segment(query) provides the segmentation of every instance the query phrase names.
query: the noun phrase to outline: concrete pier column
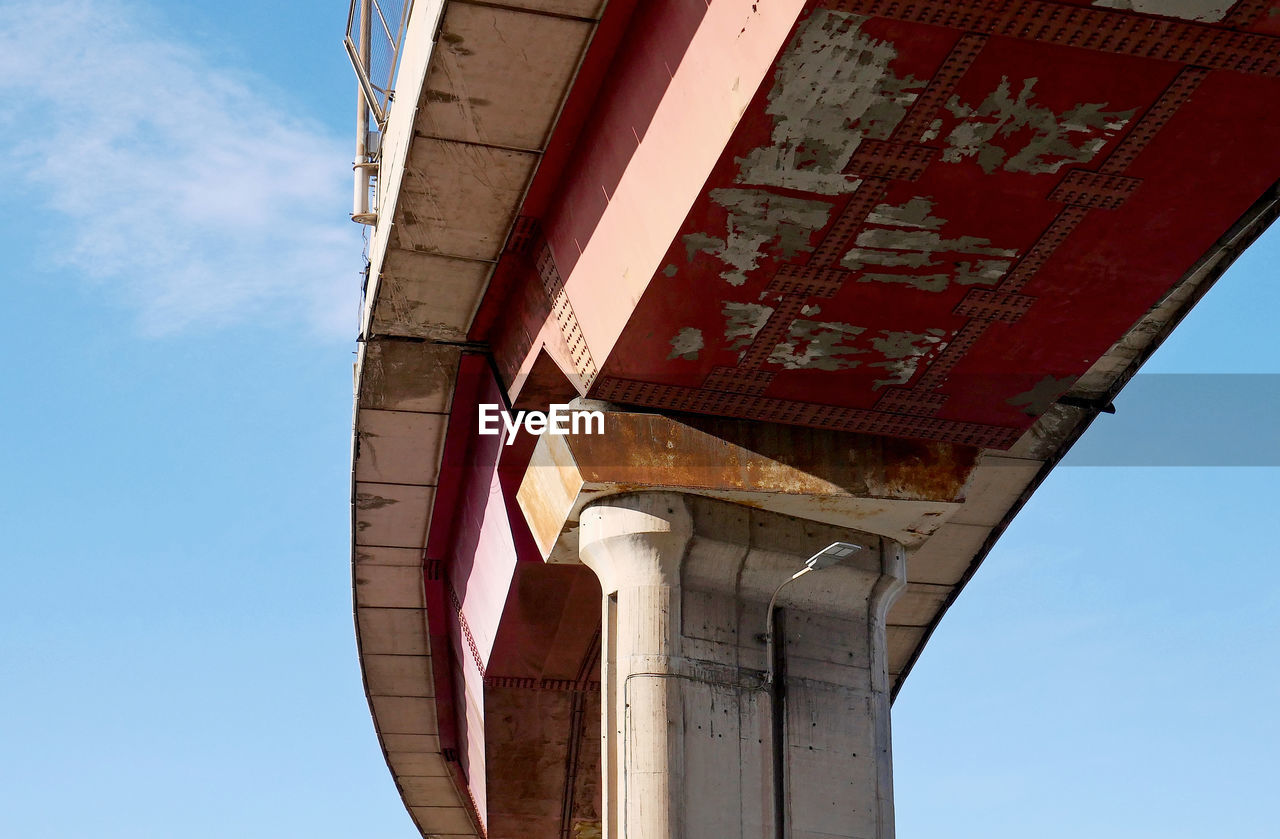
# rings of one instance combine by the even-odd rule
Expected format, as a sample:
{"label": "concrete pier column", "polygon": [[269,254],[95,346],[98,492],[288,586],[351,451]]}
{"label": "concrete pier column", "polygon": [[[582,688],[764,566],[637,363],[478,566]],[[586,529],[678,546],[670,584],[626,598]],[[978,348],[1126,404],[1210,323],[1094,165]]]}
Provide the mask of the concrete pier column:
{"label": "concrete pier column", "polygon": [[[702,497],[659,491],[610,496],[587,504],[580,515],[579,556],[599,576],[604,596],[602,715],[605,836],[609,839],[835,839],[891,839],[893,832],[891,751],[884,620],[889,604],[906,583],[903,553],[898,544],[877,536]],[[773,593],[815,553],[839,540],[862,548],[836,566],[806,575],[781,589],[776,610],[776,685],[766,679],[767,605]]]}

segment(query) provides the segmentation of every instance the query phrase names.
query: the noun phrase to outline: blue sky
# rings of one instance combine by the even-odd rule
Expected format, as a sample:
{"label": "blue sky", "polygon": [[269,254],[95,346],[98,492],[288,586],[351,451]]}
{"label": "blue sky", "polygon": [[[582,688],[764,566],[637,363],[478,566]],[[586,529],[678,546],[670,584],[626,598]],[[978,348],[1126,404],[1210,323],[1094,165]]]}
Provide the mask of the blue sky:
{"label": "blue sky", "polygon": [[[9,443],[0,509],[6,597],[0,616],[0,837],[413,837],[380,757],[360,687],[351,627],[347,532],[350,389],[362,239],[348,214],[353,82],[339,43],[347,9],[339,2],[168,4],[118,0],[36,3],[0,0],[0,195],[11,349],[0,429]],[[1271,667],[1280,622],[1280,576],[1269,534],[1280,477],[1275,469],[1074,467],[1060,469],[1026,508],[933,640],[895,707],[899,837],[1270,837],[1280,679]],[[1271,337],[1280,295],[1275,268],[1280,238],[1274,235],[1250,252],[1152,363],[1162,373],[1278,373]],[[1090,435],[1123,440],[1125,416],[1144,416],[1121,399],[1119,416],[1102,418]],[[1195,448],[1175,425],[1139,431]]]}

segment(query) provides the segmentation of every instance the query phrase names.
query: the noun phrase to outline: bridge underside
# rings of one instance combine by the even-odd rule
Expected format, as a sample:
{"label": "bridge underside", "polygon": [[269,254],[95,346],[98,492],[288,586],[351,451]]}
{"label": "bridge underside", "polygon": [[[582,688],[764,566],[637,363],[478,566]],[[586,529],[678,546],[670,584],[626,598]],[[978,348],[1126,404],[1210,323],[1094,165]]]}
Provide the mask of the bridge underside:
{"label": "bridge underside", "polygon": [[[600,572],[578,563],[584,516],[612,497],[674,493],[690,505],[733,504],[785,530],[780,516],[902,546],[906,586],[883,618],[883,693],[896,692],[946,609],[1035,486],[1232,260],[1274,216],[1280,135],[1280,19],[1266,2],[1195,0],[1162,4],[1027,0],[1015,3],[750,0],[518,0],[416,4],[381,160],[380,199],[358,372],[354,498],[354,569],[358,634],[370,704],[393,775],[424,835],[587,836],[618,813],[599,727],[608,710],[608,626],[602,626]],[[504,440],[477,434],[477,406],[488,402],[535,410],[578,397],[608,413],[604,436]],[[857,690],[877,696],[873,672]]]}

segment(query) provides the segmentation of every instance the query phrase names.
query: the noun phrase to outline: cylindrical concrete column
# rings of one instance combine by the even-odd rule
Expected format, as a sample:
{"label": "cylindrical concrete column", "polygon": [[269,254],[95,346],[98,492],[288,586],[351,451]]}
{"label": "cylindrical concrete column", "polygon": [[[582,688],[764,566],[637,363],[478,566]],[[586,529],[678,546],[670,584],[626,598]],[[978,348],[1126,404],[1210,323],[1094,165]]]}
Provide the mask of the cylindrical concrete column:
{"label": "cylindrical concrete column", "polygon": [[[580,515],[579,556],[599,577],[604,595],[602,714],[605,836],[609,839],[756,839],[778,835],[779,819],[791,839],[846,837],[893,839],[892,802],[884,614],[905,581],[901,549],[875,536],[671,491],[605,497],[587,506]],[[766,605],[777,586],[805,565],[803,561],[835,540],[861,545],[861,551],[840,565],[800,578],[779,597],[780,691],[771,691],[765,679]],[[780,731],[782,762],[772,759]]]}
{"label": "cylindrical concrete column", "polygon": [[581,516],[580,557],[601,579],[604,598],[602,653],[602,709],[604,817],[607,836],[679,836],[678,814],[673,806],[682,780],[679,687],[669,666],[680,656],[680,571],[692,532],[691,516],[680,495],[669,493],[645,493],[600,502],[586,509]]}

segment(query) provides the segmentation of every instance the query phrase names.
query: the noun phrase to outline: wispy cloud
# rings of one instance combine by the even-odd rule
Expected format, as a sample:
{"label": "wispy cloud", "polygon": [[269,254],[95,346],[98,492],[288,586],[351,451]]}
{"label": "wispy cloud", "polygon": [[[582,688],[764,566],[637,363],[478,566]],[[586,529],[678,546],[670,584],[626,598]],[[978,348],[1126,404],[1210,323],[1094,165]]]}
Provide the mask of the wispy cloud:
{"label": "wispy cloud", "polygon": [[98,283],[138,310],[140,327],[150,335],[256,319],[299,322],[326,334],[353,334],[358,290],[359,233],[345,217],[350,191],[347,142],[300,117],[262,79],[218,64],[197,48],[148,29],[141,11],[118,0],[69,0],[65,2],[7,2],[0,5],[0,124],[9,146],[1,160],[6,181],[19,184],[35,203],[51,258],[69,272]]}

